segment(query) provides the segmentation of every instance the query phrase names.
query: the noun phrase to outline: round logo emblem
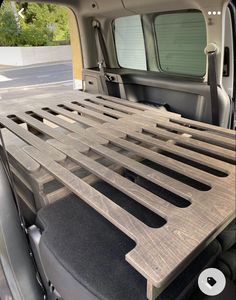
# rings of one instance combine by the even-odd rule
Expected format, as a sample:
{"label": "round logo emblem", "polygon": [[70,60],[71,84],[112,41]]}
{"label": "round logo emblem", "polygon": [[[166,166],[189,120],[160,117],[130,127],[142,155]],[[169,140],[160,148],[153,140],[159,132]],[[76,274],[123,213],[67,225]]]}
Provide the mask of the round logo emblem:
{"label": "round logo emblem", "polygon": [[221,293],[224,289],[226,284],[226,280],[224,274],[219,270],[215,268],[207,268],[209,269],[205,269],[199,276],[198,281],[198,285],[201,291],[205,294],[209,296],[215,296]]}

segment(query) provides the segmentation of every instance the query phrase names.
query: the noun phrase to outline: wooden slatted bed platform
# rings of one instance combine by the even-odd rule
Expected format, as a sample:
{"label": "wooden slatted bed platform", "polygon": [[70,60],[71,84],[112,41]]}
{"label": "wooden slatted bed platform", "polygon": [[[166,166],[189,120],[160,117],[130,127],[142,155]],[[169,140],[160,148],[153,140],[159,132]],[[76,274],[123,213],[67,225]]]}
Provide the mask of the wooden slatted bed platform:
{"label": "wooden slatted bed platform", "polygon": [[[235,216],[235,132],[230,130],[186,119],[177,114],[111,97],[104,97],[78,92],[70,92],[60,96],[56,96],[35,102],[28,100],[23,103],[19,103],[0,112],[0,123],[17,183],[17,191],[20,197],[28,206],[34,212],[41,207],[64,197],[72,192],[82,199],[136,242],[136,247],[126,255],[126,260],[147,279],[147,298],[153,299],[175,278],[190,261],[232,221]],[[90,185],[98,179],[106,182],[156,214],[166,220],[161,228],[152,228],[118,205]],[[162,188],[169,197],[154,191]],[[132,175],[133,180],[123,174],[128,173]]]}

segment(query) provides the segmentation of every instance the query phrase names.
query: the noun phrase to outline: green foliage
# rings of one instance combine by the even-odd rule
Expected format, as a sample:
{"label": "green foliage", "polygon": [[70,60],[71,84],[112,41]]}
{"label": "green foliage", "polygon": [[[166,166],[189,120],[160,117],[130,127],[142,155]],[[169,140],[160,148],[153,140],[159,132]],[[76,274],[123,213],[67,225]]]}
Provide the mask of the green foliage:
{"label": "green foliage", "polygon": [[0,11],[0,46],[6,46],[4,45],[14,46],[17,42],[19,34],[18,28],[17,25],[14,14],[11,8],[9,3],[4,3],[1,8]]}
{"label": "green foliage", "polygon": [[5,0],[0,13],[0,46],[33,46],[56,45],[60,44],[61,40],[64,43],[69,43],[69,35],[68,14],[66,8],[58,5],[46,4],[30,3],[16,4],[17,11],[24,7],[24,19],[20,18],[17,19],[11,6],[9,0]]}

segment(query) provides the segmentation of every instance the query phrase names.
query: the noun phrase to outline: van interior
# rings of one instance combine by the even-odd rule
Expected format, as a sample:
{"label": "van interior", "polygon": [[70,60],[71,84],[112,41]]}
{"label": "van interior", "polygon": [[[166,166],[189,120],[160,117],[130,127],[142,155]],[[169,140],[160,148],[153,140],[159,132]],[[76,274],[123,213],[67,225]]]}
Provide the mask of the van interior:
{"label": "van interior", "polygon": [[[60,4],[73,11],[75,39],[78,47],[72,49],[73,56],[80,56],[81,64],[72,65],[75,70],[82,66],[81,86],[74,90],[34,98],[27,97],[12,101],[0,100],[0,289],[4,299],[36,300],[40,299],[59,300],[178,300],[234,299],[236,295],[236,234],[235,211],[235,94],[236,11],[234,1],[220,0],[47,0],[48,4]],[[217,279],[204,283],[210,292],[205,294],[198,276],[205,270],[213,268],[223,274],[223,289],[214,294]]]}

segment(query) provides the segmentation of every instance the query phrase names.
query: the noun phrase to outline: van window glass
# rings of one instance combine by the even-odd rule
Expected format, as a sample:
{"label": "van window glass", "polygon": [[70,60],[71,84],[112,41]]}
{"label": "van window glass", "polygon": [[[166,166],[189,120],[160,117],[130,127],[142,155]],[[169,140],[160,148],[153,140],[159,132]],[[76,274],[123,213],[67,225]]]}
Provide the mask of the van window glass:
{"label": "van window glass", "polygon": [[206,45],[206,26],[204,18],[201,12],[194,12],[168,13],[158,15],[155,19],[154,26],[156,33],[157,46],[159,58],[159,62],[161,70],[166,72],[190,75],[199,76],[204,76],[206,69],[206,58],[204,53],[204,49]]}
{"label": "van window glass", "polygon": [[135,69],[143,70],[147,70],[145,48],[143,32],[142,26],[141,19],[139,15],[134,15],[136,16],[131,16],[118,18],[113,22],[114,28],[114,36],[118,62],[121,67]]}

